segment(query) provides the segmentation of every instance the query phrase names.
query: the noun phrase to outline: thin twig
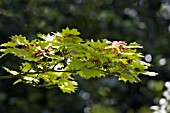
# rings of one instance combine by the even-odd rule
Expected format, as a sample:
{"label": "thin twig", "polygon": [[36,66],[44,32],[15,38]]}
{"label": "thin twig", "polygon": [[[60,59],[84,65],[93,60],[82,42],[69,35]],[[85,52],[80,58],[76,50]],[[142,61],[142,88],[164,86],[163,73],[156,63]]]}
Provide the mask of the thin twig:
{"label": "thin twig", "polygon": [[20,78],[20,75],[6,75],[4,76],[0,76],[0,79],[4,79],[15,78]]}

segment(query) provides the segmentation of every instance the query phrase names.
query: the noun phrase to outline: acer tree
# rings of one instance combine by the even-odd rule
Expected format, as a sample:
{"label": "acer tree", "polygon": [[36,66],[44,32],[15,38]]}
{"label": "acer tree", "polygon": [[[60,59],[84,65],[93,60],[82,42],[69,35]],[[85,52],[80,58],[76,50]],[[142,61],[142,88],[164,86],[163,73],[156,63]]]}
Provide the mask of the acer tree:
{"label": "acer tree", "polygon": [[46,35],[39,33],[36,38],[31,41],[27,40],[26,37],[19,35],[12,36],[10,41],[1,45],[0,53],[1,51],[2,53],[1,57],[7,54],[12,54],[20,58],[22,63],[18,70],[13,70],[12,67],[2,67],[12,75],[0,76],[0,79],[15,78],[19,79],[13,83],[15,84],[21,82],[37,87],[44,87],[49,88],[58,87],[64,92],[68,93],[75,92],[78,84],[75,80],[75,76],[79,75],[87,79],[94,77],[112,76],[112,75],[116,76],[120,80],[125,82],[129,81],[131,83],[137,83],[141,81],[139,77],[140,74],[154,76],[158,73],[146,71],[151,65],[143,61],[142,60],[143,54],[137,51],[137,49],[144,48],[135,42],[128,44],[123,41],[110,41],[106,39],[94,41],[95,40],[84,40],[79,37],[80,33],[77,29],[70,29],[67,27],[66,29],[62,29],[62,32],[50,33]]}

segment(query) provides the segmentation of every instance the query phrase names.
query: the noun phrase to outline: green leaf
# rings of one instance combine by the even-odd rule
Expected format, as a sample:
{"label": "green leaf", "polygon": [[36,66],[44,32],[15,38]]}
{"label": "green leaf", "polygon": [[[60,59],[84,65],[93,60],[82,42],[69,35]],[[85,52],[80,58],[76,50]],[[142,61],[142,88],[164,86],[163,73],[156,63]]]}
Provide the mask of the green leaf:
{"label": "green leaf", "polygon": [[20,67],[23,72],[27,72],[31,70],[32,67],[30,63],[26,62],[24,63],[22,63],[22,67]]}
{"label": "green leaf", "polygon": [[99,70],[92,69],[88,69],[84,68],[82,70],[77,73],[78,75],[79,73],[81,77],[82,76],[86,78],[87,79],[94,77],[100,77],[104,75],[102,74],[101,73]]}
{"label": "green leaf", "polygon": [[22,82],[22,79],[20,79],[16,80],[13,84],[14,85],[20,82]]}
{"label": "green leaf", "polygon": [[117,80],[121,80],[125,82],[129,81],[131,83],[136,83],[140,81],[141,80],[137,77],[133,76],[133,74],[123,73],[119,76],[119,79]]}
{"label": "green leaf", "polygon": [[6,49],[0,49],[0,52],[4,52],[3,53],[0,57],[1,58],[7,54],[9,53],[6,53]]}
{"label": "green leaf", "polygon": [[115,58],[110,60],[113,62],[118,62],[116,63],[122,62],[124,64],[128,64],[127,59],[122,59],[124,58],[121,59]]}
{"label": "green leaf", "polygon": [[44,49],[44,48],[50,46],[48,45],[52,45],[50,41],[42,41],[38,43],[41,48]]}
{"label": "green leaf", "polygon": [[39,79],[38,79],[34,76],[38,76],[36,74],[32,74],[31,76],[28,75],[23,77],[23,80],[27,81],[25,82],[29,84],[34,84],[34,83],[38,84],[39,83]]}
{"label": "green leaf", "polygon": [[44,73],[46,75],[47,75],[51,78],[55,79],[60,76],[61,73],[49,71]]}
{"label": "green leaf", "polygon": [[14,35],[16,36],[12,36],[11,39],[16,43],[25,45],[29,44],[29,41],[25,39],[27,38],[25,37],[24,37],[21,35],[17,36],[19,35]]}
{"label": "green leaf", "polygon": [[143,48],[143,46],[139,46],[141,45],[135,42],[131,43],[126,47],[129,48]]}
{"label": "green leaf", "polygon": [[101,49],[99,48],[104,48],[108,45],[107,44],[102,42],[99,40],[96,41],[98,42],[94,42],[93,40],[91,41],[87,41],[87,43],[85,44],[92,46],[90,47]]}
{"label": "green leaf", "polygon": [[71,30],[67,27],[66,29],[62,29],[62,31],[61,35],[64,36],[75,36],[80,34],[80,31],[79,33],[77,29],[71,29]]}
{"label": "green leaf", "polygon": [[154,72],[149,72],[147,71],[143,73],[144,75],[155,76],[159,74]]}
{"label": "green leaf", "polygon": [[78,44],[84,41],[82,39],[78,37],[73,37],[75,38],[64,38],[63,41],[65,43]]}
{"label": "green leaf", "polygon": [[1,58],[7,54],[2,54],[0,57]]}
{"label": "green leaf", "polygon": [[39,33],[38,32],[37,37],[44,39],[45,36],[46,38],[46,35],[41,33]]}
{"label": "green leaf", "polygon": [[8,69],[10,68],[4,67],[3,67],[5,70],[13,75],[18,75],[19,73],[19,72],[12,70]]}
{"label": "green leaf", "polygon": [[5,49],[0,49],[0,52],[5,52],[7,50]]}
{"label": "green leaf", "polygon": [[15,42],[6,42],[8,43],[1,44],[1,46],[10,47],[14,47],[18,44]]}
{"label": "green leaf", "polygon": [[13,48],[7,48],[4,52],[4,54],[6,54],[10,53],[15,55],[16,56],[21,58],[22,59],[30,61],[37,61],[41,59],[41,57],[35,57],[37,58],[32,57],[33,52],[31,50],[29,51],[23,50],[25,49]]}
{"label": "green leaf", "polygon": [[84,62],[83,64],[83,61],[76,59],[71,59],[71,61],[69,65],[68,66],[72,69],[78,70],[84,68],[85,64]]}
{"label": "green leaf", "polygon": [[47,83],[51,82],[50,81],[50,76],[46,74],[42,73],[41,72],[38,76],[39,80],[41,78]]}
{"label": "green leaf", "polygon": [[68,93],[75,92],[76,89],[78,84],[76,83],[78,82],[73,81],[63,78],[59,80],[58,85],[61,90],[65,93]]}

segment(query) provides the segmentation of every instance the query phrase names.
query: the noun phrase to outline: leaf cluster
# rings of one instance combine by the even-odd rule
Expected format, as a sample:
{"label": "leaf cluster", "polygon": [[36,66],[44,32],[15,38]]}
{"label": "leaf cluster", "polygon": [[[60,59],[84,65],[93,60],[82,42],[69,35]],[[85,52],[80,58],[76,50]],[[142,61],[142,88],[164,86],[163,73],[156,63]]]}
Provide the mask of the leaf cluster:
{"label": "leaf cluster", "polygon": [[143,54],[136,50],[143,47],[135,42],[128,44],[123,41],[115,41],[111,42],[106,39],[96,41],[90,40],[84,40],[79,37],[80,32],[76,29],[71,29],[67,28],[62,30],[62,32],[50,33],[46,35],[44,34],[37,34],[37,38],[31,41],[25,39],[27,38],[20,35],[12,36],[10,41],[1,45],[2,49],[0,51],[3,53],[1,57],[7,54],[12,54],[18,57],[23,60],[22,64],[19,68],[19,70],[12,70],[6,67],[3,68],[12,75],[8,76],[1,76],[0,78],[12,78],[16,77],[19,79],[13,83],[15,84],[21,82],[37,87],[45,87],[49,88],[58,87],[64,92],[68,93],[75,92],[78,84],[75,80],[75,76],[79,75],[87,79],[94,77],[100,77],[108,75],[108,76],[112,75],[116,76],[120,80],[126,82],[128,81],[132,83],[141,81],[139,77],[140,74],[154,76],[157,74],[154,72],[150,72],[146,71],[151,64],[142,61]]}

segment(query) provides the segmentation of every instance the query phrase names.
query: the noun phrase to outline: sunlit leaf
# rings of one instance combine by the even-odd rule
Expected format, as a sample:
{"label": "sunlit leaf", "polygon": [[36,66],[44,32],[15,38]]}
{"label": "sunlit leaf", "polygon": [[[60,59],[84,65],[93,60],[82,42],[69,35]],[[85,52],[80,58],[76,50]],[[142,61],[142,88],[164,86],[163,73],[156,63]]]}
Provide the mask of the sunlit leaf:
{"label": "sunlit leaf", "polygon": [[80,31],[79,33],[77,29],[70,29],[67,27],[66,29],[62,29],[62,31],[61,35],[64,36],[75,36],[80,34]]}
{"label": "sunlit leaf", "polygon": [[145,75],[154,76],[158,75],[158,73],[152,72],[145,71],[147,72],[143,73]]}
{"label": "sunlit leaf", "polygon": [[92,77],[99,77],[103,76],[99,70],[89,69],[83,68],[82,70],[77,73],[81,75],[79,76],[82,76],[88,79]]}
{"label": "sunlit leaf", "polygon": [[16,36],[12,36],[11,39],[15,42],[19,44],[21,44],[25,45],[29,44],[29,41],[25,39],[27,38],[25,37],[24,37],[21,35],[14,35]]}
{"label": "sunlit leaf", "polygon": [[58,83],[59,88],[65,93],[70,93],[75,92],[76,89],[78,84],[76,83],[78,82],[67,80],[69,79],[63,79],[65,78],[61,79],[60,79]]}
{"label": "sunlit leaf", "polygon": [[22,82],[22,79],[20,79],[16,80],[13,84],[14,85],[20,82]]}
{"label": "sunlit leaf", "polygon": [[4,67],[3,67],[5,70],[13,75],[18,75],[19,73],[19,72],[12,70],[8,69],[10,68]]}
{"label": "sunlit leaf", "polygon": [[1,44],[1,46],[14,47],[18,44],[15,42],[6,42],[8,43]]}
{"label": "sunlit leaf", "polygon": [[24,63],[22,63],[21,71],[22,70],[24,72],[29,72],[27,71],[31,70],[32,67],[30,63],[26,62]]}

